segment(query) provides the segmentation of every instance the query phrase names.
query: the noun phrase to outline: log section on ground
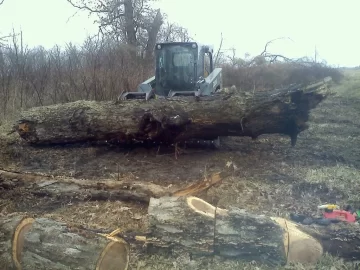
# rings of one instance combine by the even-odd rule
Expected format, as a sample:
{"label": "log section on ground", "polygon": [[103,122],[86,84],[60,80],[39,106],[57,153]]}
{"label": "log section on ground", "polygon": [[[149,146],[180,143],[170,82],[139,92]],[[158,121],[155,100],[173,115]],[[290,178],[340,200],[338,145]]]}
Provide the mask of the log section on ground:
{"label": "log section on ground", "polygon": [[49,106],[32,108],[22,113],[14,128],[24,140],[34,144],[58,144],[91,141],[119,141],[124,142],[135,141],[149,141],[169,143],[182,142],[193,139],[211,140],[221,136],[248,136],[255,138],[262,134],[284,134],[290,136],[292,144],[295,146],[297,135],[306,128],[310,110],[316,107],[329,93],[327,86],[328,78],[308,86],[295,85],[284,89],[265,92],[243,93],[229,93],[221,92],[213,96],[196,98],[192,97],[175,97],[170,99],[130,100],[115,102],[80,101]]}
{"label": "log section on ground", "polygon": [[256,261],[275,266],[292,262],[309,263],[315,263],[321,256],[325,252],[351,260],[360,260],[360,229],[358,225],[344,224],[334,224],[325,227],[319,226],[309,226],[299,225],[281,218],[263,216],[252,214],[237,208],[232,208],[228,210],[216,208],[210,204],[196,197],[162,197],[157,199],[152,198],[148,209],[150,235],[147,236],[147,241],[153,245],[181,250],[192,253],[194,255],[211,255],[215,254],[223,257],[240,259],[246,261]]}
{"label": "log section on ground", "polygon": [[217,255],[222,257],[245,261],[255,261],[275,267],[289,263],[316,263],[324,252],[347,259],[359,260],[360,254],[360,229],[358,225],[344,224],[334,224],[327,227],[298,225],[282,218],[270,217],[252,214],[238,208],[224,209],[217,208],[196,197],[162,197],[158,199],[151,199],[148,211],[149,217],[149,231],[147,235],[138,235],[117,230],[107,235],[95,233],[94,230],[80,228],[44,218],[35,218],[14,214],[0,218],[0,263],[10,269],[38,269],[126,269],[129,256],[129,250],[143,249],[145,242],[151,246],[184,252],[189,252],[193,255]]}
{"label": "log section on ground", "polygon": [[131,181],[123,180],[119,181],[109,180],[91,180],[62,177],[54,177],[45,175],[30,173],[24,173],[0,170],[0,189],[6,190],[24,186],[28,192],[41,197],[54,197],[60,200],[72,199],[72,201],[99,200],[120,200],[127,201],[129,200],[148,203],[151,197],[160,197],[172,193],[173,191],[152,183],[136,181]]}
{"label": "log section on ground", "polygon": [[34,195],[44,197],[54,197],[63,201],[70,199],[74,201],[99,200],[108,200],[112,201],[116,200],[141,202],[148,203],[151,197],[157,198],[164,196],[183,196],[195,194],[205,190],[218,183],[231,174],[226,171],[214,173],[202,180],[198,181],[187,187],[179,190],[174,188],[167,188],[150,182],[125,180],[121,179],[119,181],[111,180],[98,180],[78,179],[66,177],[57,177],[46,175],[31,173],[9,171],[0,169],[0,191],[14,189],[20,187],[25,187],[28,192]]}
{"label": "log section on ground", "polygon": [[22,270],[39,269],[52,269],[56,270],[75,269],[98,269],[106,270],[115,269],[124,270],[128,268],[129,254],[129,245],[121,239],[112,237],[110,241],[107,237],[87,231],[75,230],[65,224],[50,219],[25,217],[17,216],[0,217],[0,264],[3,269],[13,269]]}

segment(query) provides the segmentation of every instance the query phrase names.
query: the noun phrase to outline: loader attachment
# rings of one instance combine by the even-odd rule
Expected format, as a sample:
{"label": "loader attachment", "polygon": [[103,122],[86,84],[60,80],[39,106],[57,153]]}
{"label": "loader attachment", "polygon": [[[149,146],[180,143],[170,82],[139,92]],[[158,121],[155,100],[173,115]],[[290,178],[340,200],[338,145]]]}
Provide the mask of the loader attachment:
{"label": "loader attachment", "polygon": [[124,93],[123,93],[119,96],[118,100],[123,100],[136,99],[140,99],[149,100],[152,96],[152,92],[126,92]]}
{"label": "loader attachment", "polygon": [[201,92],[197,90],[195,91],[176,91],[170,90],[168,96],[168,97],[172,98],[170,97],[181,96],[200,96],[201,94]]}
{"label": "loader attachment", "polygon": [[143,99],[148,100],[154,97],[154,92],[155,82],[156,84],[155,76],[153,76],[145,81],[139,85],[137,91],[135,92],[123,92],[118,98],[118,100],[139,99]]}

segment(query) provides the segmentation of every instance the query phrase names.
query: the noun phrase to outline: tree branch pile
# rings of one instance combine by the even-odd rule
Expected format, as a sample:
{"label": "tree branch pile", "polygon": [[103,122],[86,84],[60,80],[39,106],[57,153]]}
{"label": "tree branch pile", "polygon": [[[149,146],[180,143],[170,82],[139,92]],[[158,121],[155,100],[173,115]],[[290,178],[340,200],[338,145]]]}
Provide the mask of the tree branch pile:
{"label": "tree branch pile", "polygon": [[263,134],[281,134],[290,136],[292,145],[295,145],[298,134],[308,128],[307,123],[310,111],[329,95],[327,84],[331,77],[323,80],[309,85],[292,85],[283,89],[278,89],[266,92],[245,93],[230,93],[225,91],[213,96],[197,98],[191,97],[175,97],[170,99],[132,100],[113,102],[80,101],[62,104],[32,108],[22,113],[14,128],[23,139],[32,144],[63,144],[90,141],[112,141],[121,142],[142,141],[159,142],[171,144],[196,139],[212,140],[220,136],[247,136],[255,138]]}

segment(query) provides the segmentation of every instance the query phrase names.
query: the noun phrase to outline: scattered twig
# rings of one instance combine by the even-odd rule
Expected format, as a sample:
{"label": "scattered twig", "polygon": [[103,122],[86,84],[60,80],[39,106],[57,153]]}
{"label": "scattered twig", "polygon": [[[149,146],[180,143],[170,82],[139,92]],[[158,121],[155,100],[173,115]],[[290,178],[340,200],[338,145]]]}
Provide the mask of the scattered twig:
{"label": "scattered twig", "polygon": [[200,181],[190,185],[183,189],[178,190],[171,195],[177,197],[193,195],[205,190],[209,189],[211,187],[220,182],[226,177],[230,175],[228,172],[220,172],[212,174],[209,178],[204,177],[204,179]]}

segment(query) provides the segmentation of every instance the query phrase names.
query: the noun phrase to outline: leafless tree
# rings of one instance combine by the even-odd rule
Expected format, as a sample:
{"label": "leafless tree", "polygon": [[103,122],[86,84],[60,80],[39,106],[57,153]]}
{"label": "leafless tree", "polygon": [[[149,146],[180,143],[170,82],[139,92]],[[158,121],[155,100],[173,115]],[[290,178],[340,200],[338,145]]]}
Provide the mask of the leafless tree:
{"label": "leafless tree", "polygon": [[151,7],[151,2],[156,0],[111,0],[105,1],[99,0],[95,1],[87,0],[67,0],[71,5],[81,10],[85,10],[92,14],[96,14],[98,18],[99,28],[102,34],[109,36],[118,41],[122,41],[131,46],[138,48],[145,57],[150,57],[155,46],[156,40],[163,22],[163,17],[159,9],[155,9]]}
{"label": "leafless tree", "polygon": [[162,25],[160,32],[158,36],[158,41],[161,42],[171,42],[175,41],[184,42],[188,42],[193,40],[189,33],[187,29],[175,23],[167,22]]}

